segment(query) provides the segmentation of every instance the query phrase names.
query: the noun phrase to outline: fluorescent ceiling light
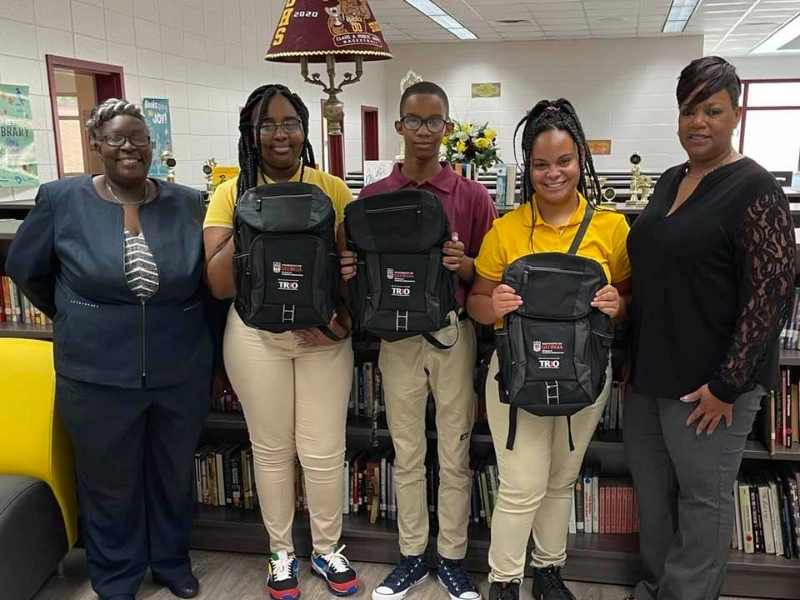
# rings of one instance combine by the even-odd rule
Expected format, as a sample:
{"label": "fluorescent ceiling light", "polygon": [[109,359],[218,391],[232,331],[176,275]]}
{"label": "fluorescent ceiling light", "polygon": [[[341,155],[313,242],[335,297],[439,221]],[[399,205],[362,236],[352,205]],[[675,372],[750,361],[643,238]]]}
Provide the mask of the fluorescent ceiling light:
{"label": "fluorescent ceiling light", "polygon": [[661,30],[666,33],[678,33],[683,32],[685,28],[695,11],[702,0],[673,0],[671,5],[665,22]]}
{"label": "fluorescent ceiling light", "polygon": [[756,0],[747,10],[736,22],[731,28],[714,47],[711,52],[713,52],[728,39],[733,32],[757,7],[760,4],[761,0]]}
{"label": "fluorescent ceiling light", "polygon": [[795,18],[790,21],[773,33],[754,49],[750,52],[757,53],[775,52],[799,36],[800,36],[800,13]]}
{"label": "fluorescent ceiling light", "polygon": [[478,39],[476,35],[432,1],[430,0],[405,0],[407,4],[412,6],[460,39],[465,40],[474,39]]}

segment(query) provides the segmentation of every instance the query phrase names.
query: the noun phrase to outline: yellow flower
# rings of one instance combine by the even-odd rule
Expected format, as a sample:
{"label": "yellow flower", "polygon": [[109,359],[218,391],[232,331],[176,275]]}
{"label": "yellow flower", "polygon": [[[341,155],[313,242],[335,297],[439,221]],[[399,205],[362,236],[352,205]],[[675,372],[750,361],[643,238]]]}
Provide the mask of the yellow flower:
{"label": "yellow flower", "polygon": [[475,145],[479,148],[487,148],[491,146],[491,142],[489,139],[485,138],[480,138],[475,141]]}
{"label": "yellow flower", "polygon": [[450,137],[448,136],[444,136],[442,140],[442,144],[446,146],[447,145],[448,145],[450,141]]}
{"label": "yellow flower", "polygon": [[496,137],[496,133],[493,129],[489,128],[487,128],[484,134],[488,140],[493,141]]}
{"label": "yellow flower", "polygon": [[469,123],[464,123],[462,126],[462,131],[469,134],[470,132],[471,134],[472,125]]}
{"label": "yellow flower", "polygon": [[467,149],[467,145],[462,141],[458,141],[457,146],[456,148],[459,153],[464,153]]}

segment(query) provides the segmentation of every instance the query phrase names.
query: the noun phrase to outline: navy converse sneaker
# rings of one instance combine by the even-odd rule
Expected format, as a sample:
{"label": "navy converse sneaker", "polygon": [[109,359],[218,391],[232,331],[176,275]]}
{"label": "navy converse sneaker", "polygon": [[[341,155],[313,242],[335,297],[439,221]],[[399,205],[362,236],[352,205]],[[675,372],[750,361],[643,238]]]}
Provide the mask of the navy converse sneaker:
{"label": "navy converse sneaker", "polygon": [[425,581],[428,576],[426,554],[415,556],[403,556],[398,564],[379,586],[372,591],[372,600],[400,600],[405,597],[411,588]]}
{"label": "navy converse sneaker", "polygon": [[359,581],[356,573],[343,553],[345,545],[338,545],[332,552],[322,555],[313,553],[311,559],[312,573],[326,581],[329,591],[336,596],[348,596],[354,594],[358,591]]}
{"label": "navy converse sneaker", "polygon": [[489,600],[519,600],[520,580],[516,579],[509,582],[495,582],[491,584],[489,595]]}
{"label": "navy converse sneaker", "polygon": [[285,551],[282,551],[270,556],[268,567],[267,589],[270,596],[273,600],[298,600],[300,597],[300,590],[297,576],[299,564],[294,554],[290,554]]}
{"label": "navy converse sneaker", "polygon": [[576,598],[566,586],[560,574],[560,568],[553,566],[545,568],[533,570],[533,578],[532,593],[534,600],[576,600]]}
{"label": "navy converse sneaker", "polygon": [[448,591],[451,600],[481,600],[481,595],[469,576],[463,569],[461,560],[453,560],[447,559],[438,554],[437,556],[438,580]]}

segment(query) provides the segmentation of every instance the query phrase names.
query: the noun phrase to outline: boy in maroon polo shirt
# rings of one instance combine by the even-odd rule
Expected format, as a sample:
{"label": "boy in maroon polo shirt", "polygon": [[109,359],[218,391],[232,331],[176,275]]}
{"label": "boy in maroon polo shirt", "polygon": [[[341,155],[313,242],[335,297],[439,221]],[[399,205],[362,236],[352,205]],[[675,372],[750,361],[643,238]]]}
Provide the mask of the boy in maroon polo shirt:
{"label": "boy in maroon polo shirt", "polygon": [[[429,531],[425,470],[426,445],[425,412],[429,390],[435,400],[439,466],[439,533],[437,543],[438,579],[448,590],[451,600],[480,600],[480,593],[462,567],[467,548],[467,533],[471,493],[469,462],[470,433],[473,425],[476,401],[473,386],[476,357],[475,330],[463,311],[459,315],[451,314],[451,324],[433,335],[449,345],[457,337],[456,345],[446,350],[437,349],[421,336],[381,344],[379,362],[384,388],[388,423],[395,451],[395,482],[397,498],[401,561],[372,594],[373,600],[399,600],[428,576],[426,553]],[[489,193],[483,185],[455,174],[448,162],[439,162],[439,151],[444,136],[452,133],[447,95],[438,85],[422,81],[405,90],[400,103],[400,119],[395,122],[396,131],[405,138],[405,162],[396,165],[390,176],[363,188],[360,197],[408,188],[428,190],[439,197],[448,216],[453,238],[443,246],[445,268],[458,273],[459,283],[456,298],[462,310],[465,306],[468,290],[474,276],[474,259],[478,254],[484,235],[490,230],[497,213]],[[346,250],[342,255],[342,275],[347,280],[355,274],[355,254]]]}

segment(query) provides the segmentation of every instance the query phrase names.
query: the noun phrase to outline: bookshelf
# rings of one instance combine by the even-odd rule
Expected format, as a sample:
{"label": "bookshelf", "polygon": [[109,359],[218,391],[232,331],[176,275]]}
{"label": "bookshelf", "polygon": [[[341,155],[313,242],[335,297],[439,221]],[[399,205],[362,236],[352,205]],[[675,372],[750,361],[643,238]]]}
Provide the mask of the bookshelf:
{"label": "bookshelf", "polygon": [[[568,562],[565,569],[566,579],[631,586],[639,577],[638,535],[634,534],[595,534],[577,533],[568,536]],[[195,549],[256,553],[269,553],[269,540],[258,510],[251,511],[196,505],[194,509],[195,525],[192,542]],[[723,594],[763,598],[796,599],[800,582],[800,561],[762,554],[753,555],[731,551]],[[342,541],[348,546],[347,554],[353,560],[391,564],[399,559],[397,523],[386,519],[371,523],[366,515],[343,515]],[[604,472],[615,476],[627,473],[624,447],[617,434],[597,433],[590,444],[586,457],[587,463],[601,464]],[[203,435],[206,442],[246,441],[248,437],[243,415],[235,412],[224,413],[211,411]],[[367,449],[372,447],[389,448],[392,441],[384,424],[373,431],[369,418],[349,418],[347,426],[347,448]],[[486,571],[490,532],[484,526],[470,525],[467,567],[475,571]],[[800,462],[800,450],[777,449],[772,456],[761,442],[747,441],[743,460],[765,465],[783,462]],[[0,205],[0,274],[2,274],[5,255],[20,222],[29,207],[14,205],[4,214]],[[52,327],[39,325],[0,323],[0,337],[18,337],[36,339],[52,339]],[[298,512],[294,524],[294,535],[298,556],[310,555],[310,524],[306,513]],[[470,441],[477,454],[485,454],[491,451],[492,441],[487,425],[476,425]],[[800,366],[800,351],[783,350],[780,363],[784,366]],[[355,340],[355,353],[376,352],[380,344]],[[432,524],[429,563],[435,564],[435,525]],[[619,208],[633,219],[642,209]],[[429,445],[435,444],[437,436],[435,431],[427,431]],[[793,206],[793,213],[800,213],[800,206]]]}

